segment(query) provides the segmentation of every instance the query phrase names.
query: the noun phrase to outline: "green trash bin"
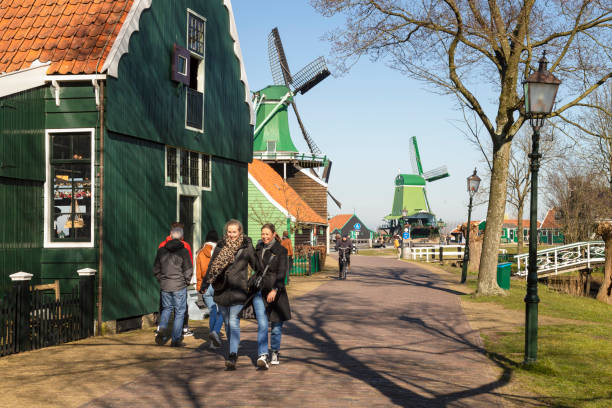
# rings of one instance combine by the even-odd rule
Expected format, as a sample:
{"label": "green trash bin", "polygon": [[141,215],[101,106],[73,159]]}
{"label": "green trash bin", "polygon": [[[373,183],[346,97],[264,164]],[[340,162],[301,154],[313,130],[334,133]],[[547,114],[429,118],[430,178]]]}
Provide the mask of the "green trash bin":
{"label": "green trash bin", "polygon": [[497,282],[499,286],[503,289],[508,290],[510,289],[510,283],[511,267],[512,263],[504,263],[498,264],[497,269]]}

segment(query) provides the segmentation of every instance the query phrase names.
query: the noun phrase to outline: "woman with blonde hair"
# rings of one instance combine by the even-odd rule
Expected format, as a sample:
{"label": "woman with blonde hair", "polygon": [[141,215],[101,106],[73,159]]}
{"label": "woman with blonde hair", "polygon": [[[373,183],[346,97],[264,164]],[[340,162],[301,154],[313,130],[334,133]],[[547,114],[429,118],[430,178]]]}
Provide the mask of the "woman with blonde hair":
{"label": "woman with blonde hair", "polygon": [[222,314],[225,325],[228,342],[228,352],[225,364],[227,370],[234,370],[236,366],[237,356],[240,340],[240,321],[238,316],[247,298],[247,286],[248,266],[259,272],[259,263],[255,255],[251,239],[244,234],[242,225],[239,220],[231,219],[226,224],[224,230],[224,237],[218,242],[211,258],[205,280],[212,285],[214,290],[214,300]]}

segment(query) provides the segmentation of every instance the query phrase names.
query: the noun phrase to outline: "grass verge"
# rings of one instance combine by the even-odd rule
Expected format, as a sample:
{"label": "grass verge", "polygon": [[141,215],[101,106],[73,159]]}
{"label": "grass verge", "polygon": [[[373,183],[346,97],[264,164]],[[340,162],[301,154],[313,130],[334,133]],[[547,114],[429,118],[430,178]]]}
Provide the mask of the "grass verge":
{"label": "grass verge", "polygon": [[[490,296],[476,297],[472,295],[476,288],[475,274],[471,274],[467,284],[469,294],[461,296],[463,301],[481,305],[484,310],[488,309],[513,315],[515,322],[500,329],[492,328],[480,330],[489,357],[502,367],[511,370],[516,381],[532,393],[541,396],[536,398],[542,404],[557,407],[581,407],[588,408],[612,406],[612,307],[594,299],[557,293],[543,284],[538,287],[540,302],[538,310],[540,318],[538,337],[538,359],[536,363],[528,365],[523,364],[524,354],[524,324],[516,325],[516,315],[524,313],[525,280],[512,280],[510,289],[505,297]],[[442,269],[460,275],[460,269],[447,265]],[[493,308],[492,303],[503,308]],[[554,323],[542,323],[547,320]]]}

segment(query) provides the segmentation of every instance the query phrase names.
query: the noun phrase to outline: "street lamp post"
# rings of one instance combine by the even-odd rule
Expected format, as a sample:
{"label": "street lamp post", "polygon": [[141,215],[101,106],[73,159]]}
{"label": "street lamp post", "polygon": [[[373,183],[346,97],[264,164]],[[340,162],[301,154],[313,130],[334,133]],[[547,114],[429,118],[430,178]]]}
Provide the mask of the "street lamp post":
{"label": "street lamp post", "polygon": [[529,156],[531,173],[530,211],[528,270],[526,295],[524,299],[526,306],[525,331],[525,363],[534,363],[537,359],[538,306],[539,300],[537,289],[538,278],[537,272],[537,204],[538,174],[541,156],[539,149],[540,130],[543,125],[545,118],[551,113],[558,88],[561,82],[551,73],[547,69],[547,61],[544,53],[539,62],[538,71],[529,76],[523,83],[526,115],[529,119],[533,131],[532,136],[532,151]]}
{"label": "street lamp post", "polygon": [[461,283],[465,283],[467,277],[467,273],[469,258],[470,257],[469,250],[469,241],[471,221],[471,215],[473,203],[473,198],[478,190],[481,179],[477,175],[477,171],[475,168],[473,174],[467,178],[467,187],[470,198],[468,208],[468,217],[466,237],[465,247],[462,268]]}

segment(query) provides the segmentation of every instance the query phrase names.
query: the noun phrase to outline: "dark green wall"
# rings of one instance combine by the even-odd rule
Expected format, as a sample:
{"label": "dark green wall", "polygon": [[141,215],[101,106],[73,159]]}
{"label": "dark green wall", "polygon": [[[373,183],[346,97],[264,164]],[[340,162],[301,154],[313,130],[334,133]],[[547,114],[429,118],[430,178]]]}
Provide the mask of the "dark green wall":
{"label": "dark green wall", "polygon": [[46,88],[42,87],[29,90],[0,99],[0,177],[7,177],[31,180],[44,181],[45,177],[44,158],[44,132],[45,128],[44,111],[45,105],[43,97]]}
{"label": "dark green wall", "polygon": [[[239,62],[233,51],[233,43],[229,30],[229,15],[221,0],[176,0],[171,2],[153,2],[151,9],[145,10],[140,18],[139,31],[132,35],[129,45],[129,52],[120,59],[118,79],[108,77],[106,92],[109,101],[106,114],[106,125],[109,130],[165,144],[180,146],[237,161],[250,162],[252,157],[252,130],[248,108],[244,100],[245,90],[240,78]],[[205,87],[204,134],[185,129],[185,88],[170,79],[173,48],[174,43],[186,47],[186,33],[187,7],[206,18]]]}
{"label": "dark green wall", "polygon": [[34,274],[33,283],[38,283],[40,279],[39,267],[40,251],[42,244],[42,225],[41,220],[43,212],[42,183],[35,181],[23,180],[0,177],[0,294],[12,284],[8,275],[21,271],[29,272]]}
{"label": "dark green wall", "polygon": [[103,320],[110,320],[150,313],[158,309],[159,301],[159,287],[151,272],[158,244],[167,236],[169,224],[176,218],[176,188],[164,188],[164,145],[113,133],[108,131],[105,140],[104,224],[103,267]]}

